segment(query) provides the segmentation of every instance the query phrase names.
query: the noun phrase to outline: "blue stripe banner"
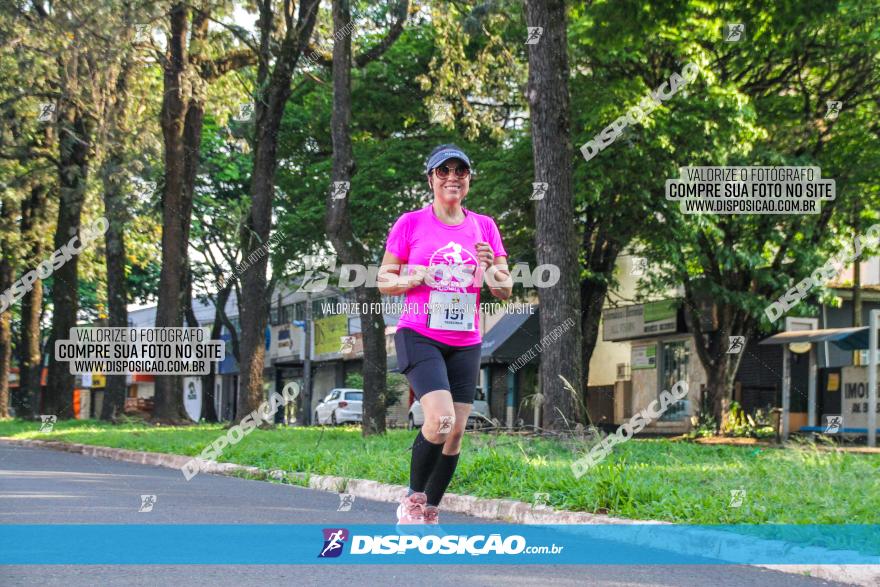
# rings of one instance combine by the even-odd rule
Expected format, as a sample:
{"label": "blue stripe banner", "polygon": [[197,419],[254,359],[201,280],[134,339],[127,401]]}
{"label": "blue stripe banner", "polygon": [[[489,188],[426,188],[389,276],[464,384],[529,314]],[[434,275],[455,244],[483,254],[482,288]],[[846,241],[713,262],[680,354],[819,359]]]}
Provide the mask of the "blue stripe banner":
{"label": "blue stripe banner", "polygon": [[542,526],[483,524],[428,526],[359,525],[189,525],[143,524],[135,525],[0,525],[0,564],[450,564],[566,564],[639,565],[664,564],[880,564],[880,525],[733,525],[701,526],[662,524],[604,525],[560,525]]}

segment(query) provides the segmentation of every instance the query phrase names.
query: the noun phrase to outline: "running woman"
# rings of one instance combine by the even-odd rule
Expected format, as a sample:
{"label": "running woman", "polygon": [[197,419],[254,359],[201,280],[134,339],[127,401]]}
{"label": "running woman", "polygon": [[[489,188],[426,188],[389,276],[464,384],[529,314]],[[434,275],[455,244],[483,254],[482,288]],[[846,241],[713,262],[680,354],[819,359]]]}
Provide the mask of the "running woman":
{"label": "running woman", "polygon": [[485,278],[494,297],[505,300],[511,295],[512,283],[499,230],[492,218],[466,209],[461,205],[468,193],[471,174],[471,161],[456,145],[446,144],[438,147],[427,158],[425,169],[429,186],[433,193],[433,203],[419,210],[405,213],[396,221],[389,234],[379,279],[380,292],[387,295],[405,295],[405,306],[395,336],[398,368],[407,378],[424,411],[424,423],[412,446],[409,489],[397,509],[398,524],[439,524],[439,505],[457,466],[464,430],[473,404],[481,354],[481,334],[479,328],[480,287]]}

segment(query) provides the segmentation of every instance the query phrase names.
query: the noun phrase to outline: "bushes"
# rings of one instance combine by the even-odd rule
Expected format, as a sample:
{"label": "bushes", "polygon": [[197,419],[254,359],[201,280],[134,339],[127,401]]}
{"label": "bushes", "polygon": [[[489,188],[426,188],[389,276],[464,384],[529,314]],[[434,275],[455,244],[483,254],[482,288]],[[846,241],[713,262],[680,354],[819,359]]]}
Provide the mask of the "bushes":
{"label": "bushes", "polygon": [[[753,416],[744,412],[739,402],[733,401],[731,404],[728,419],[722,430],[722,435],[734,437],[763,438],[769,438],[774,436],[774,430],[770,418],[769,411],[758,409]],[[694,427],[688,434],[688,438],[701,438],[715,436],[717,423],[710,411],[704,409],[700,415],[693,420]]]}
{"label": "bushes", "polygon": [[731,405],[729,417],[723,433],[730,436],[737,437],[764,438],[773,436],[774,432],[773,428],[769,419],[769,414],[760,409],[757,410],[754,417],[744,412],[741,406],[738,402],[734,401]]}

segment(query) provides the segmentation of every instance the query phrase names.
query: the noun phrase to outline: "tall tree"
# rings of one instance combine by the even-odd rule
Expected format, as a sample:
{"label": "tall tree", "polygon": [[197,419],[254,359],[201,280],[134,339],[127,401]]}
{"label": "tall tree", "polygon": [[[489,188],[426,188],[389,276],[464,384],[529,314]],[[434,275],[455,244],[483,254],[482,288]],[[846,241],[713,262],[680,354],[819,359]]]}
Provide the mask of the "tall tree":
{"label": "tall tree", "polygon": [[[333,82],[333,105],[331,121],[331,133],[333,148],[332,180],[335,185],[343,184],[348,189],[355,170],[351,138],[352,101],[351,96],[352,44],[351,34],[352,20],[349,0],[333,0],[334,43],[332,68]],[[381,312],[367,312],[360,315],[364,362],[363,370],[364,386],[363,421],[362,432],[364,436],[385,432],[386,357],[385,322]],[[364,265],[371,260],[369,250],[354,234],[348,206],[348,194],[341,198],[336,197],[335,190],[329,190],[327,197],[325,227],[334,249],[342,262],[347,264]],[[361,68],[383,53],[401,34],[408,12],[408,0],[395,3],[396,20],[392,26],[387,37],[375,48],[354,60]],[[354,288],[357,301],[362,308],[380,307],[381,296],[377,288],[364,285]],[[311,416],[311,398],[308,388],[304,401],[307,408],[307,418]]]}
{"label": "tall tree", "polygon": [[[260,0],[258,25],[260,33],[258,53],[255,135],[254,160],[251,187],[251,204],[245,227],[242,232],[242,247],[245,259],[256,253],[257,260],[241,277],[243,301],[241,308],[242,343],[237,418],[242,418],[258,407],[263,398],[264,333],[266,326],[269,305],[266,274],[268,255],[257,254],[269,239],[280,127],[284,109],[291,92],[291,78],[298,59],[307,46],[316,21],[319,0],[300,0],[297,17],[294,22],[294,3],[290,0],[284,0],[280,14],[276,13],[272,0]],[[273,38],[275,31],[279,31],[281,39]]]}
{"label": "tall tree", "polygon": [[[164,159],[165,167],[164,188],[162,198],[162,265],[155,327],[182,327],[188,300],[188,246],[192,207],[193,187],[196,171],[206,88],[196,69],[194,52],[200,50],[207,31],[208,21],[204,13],[192,10],[187,3],[180,2],[173,5],[169,12],[169,31],[167,41],[167,54],[162,58],[164,87],[161,121],[165,152]],[[183,404],[181,380],[179,376],[165,375],[156,377],[153,419],[157,421],[184,422],[188,420]],[[188,31],[192,15],[192,31]]]}
{"label": "tall tree", "polygon": [[[42,364],[41,357],[41,321],[43,301],[43,281],[38,279],[33,284],[33,288],[22,297],[21,308],[21,321],[18,353],[19,357],[19,396],[16,408],[17,416],[25,418],[34,417],[38,412],[41,387]],[[34,267],[41,261],[44,249],[45,235],[48,231],[49,196],[50,188],[45,178],[32,186],[28,197],[23,200],[21,210],[20,231],[24,250],[23,263],[24,267]]]}
{"label": "tall tree", "polygon": [[[37,115],[57,105],[57,64],[53,59],[67,40],[51,33],[48,14],[10,3],[1,7],[0,34],[6,41],[0,54],[0,87],[3,95],[0,128],[0,170],[5,201],[11,205],[12,199],[21,202],[17,227],[6,226],[19,234],[5,233],[2,238],[11,251],[13,264],[24,273],[36,267],[41,262],[52,233],[50,216],[54,211],[57,175],[57,145],[53,121]],[[41,358],[41,337],[40,324],[43,308],[43,282],[38,278],[21,298],[19,334],[15,351],[19,363],[20,385],[10,399],[18,417],[28,418],[34,416],[39,405]],[[8,374],[3,372],[0,377],[5,380]]]}
{"label": "tall tree", "polygon": [[[177,2],[169,10],[169,29],[166,54],[159,54],[163,69],[164,88],[161,121],[165,152],[164,156],[165,174],[162,201],[162,261],[156,327],[182,327],[187,308],[191,305],[189,280],[188,253],[195,180],[198,170],[199,154],[208,83],[228,72],[252,63],[255,57],[250,48],[234,49],[212,59],[206,47],[211,12],[207,9],[196,9],[183,2]],[[189,421],[183,406],[181,376],[164,375],[156,377],[154,421]]]}
{"label": "tall tree", "polygon": [[[576,232],[572,220],[574,213],[568,79],[567,18],[565,3],[561,0],[538,1],[528,0],[526,4],[526,20],[529,27],[539,27],[544,30],[538,42],[528,46],[529,74],[527,95],[530,109],[535,181],[547,183],[546,197],[537,203],[535,244],[538,263],[554,265],[560,270],[560,278],[555,286],[539,289],[541,334],[545,335],[569,319],[578,317],[581,308]],[[544,399],[544,426],[550,429],[564,429],[575,417],[576,398],[564,387],[563,377],[579,395],[583,389],[581,370],[582,336],[579,328],[567,331],[568,341],[543,354],[539,370],[540,386]]]}
{"label": "tall tree", "polygon": [[[57,125],[60,203],[54,238],[54,247],[57,251],[74,236],[79,237],[81,218],[93,155],[96,121],[101,114],[92,109],[99,107],[102,101],[98,95],[108,80],[102,75],[107,72],[98,64],[98,57],[87,32],[77,28],[78,22],[66,19],[70,16],[60,11],[58,30],[70,35],[72,40],[68,49],[57,57],[60,98],[58,102]],[[52,296],[53,306],[51,332],[48,349],[54,349],[55,341],[69,338],[71,328],[76,327],[79,308],[78,292],[79,280],[78,274],[79,256],[75,255],[53,272]],[[73,398],[74,378],[67,362],[59,362],[51,351],[44,411],[60,418],[72,418],[74,414]]]}
{"label": "tall tree", "polygon": [[[127,123],[129,100],[129,87],[134,65],[130,49],[123,56],[115,89],[103,121],[102,137],[108,151],[103,159],[100,174],[103,185],[103,198],[108,227],[105,237],[105,251],[108,309],[108,327],[128,327],[128,295],[125,271],[126,260],[125,235],[128,213],[124,196],[124,184],[122,171],[128,159],[126,138],[132,135],[132,128]],[[126,375],[107,375],[105,391],[99,419],[113,421],[123,414],[125,401]],[[132,36],[129,28],[125,36],[128,41]]]}
{"label": "tall tree", "polygon": [[[703,63],[699,98],[677,102],[675,121],[663,126],[669,148],[667,179],[678,175],[676,167],[688,165],[814,165],[821,168],[823,177],[836,179],[836,200],[822,202],[821,213],[812,215],[683,215],[675,203],[662,213],[646,218],[640,235],[655,266],[665,274],[660,287],[683,286],[685,316],[694,335],[695,351],[707,376],[705,401],[720,428],[724,425],[732,397],[736,373],[744,353],[726,353],[730,336],[756,337],[759,333],[780,328],[781,320],[770,324],[763,313],[766,306],[821,266],[833,251],[843,249],[850,233],[839,228],[851,224],[852,198],[866,199],[870,216],[876,217],[876,171],[879,153],[872,135],[876,131],[880,86],[877,29],[880,11],[876,5],[862,5],[852,11],[830,4],[803,5],[785,4],[757,16],[763,5],[750,5],[743,20],[754,23],[754,39],[770,31],[786,40],[775,44],[750,43],[740,47],[722,47],[714,20],[702,22],[703,11],[688,17],[696,26],[692,59]],[[827,100],[840,100],[848,107],[837,117],[827,117]],[[705,120],[714,119],[712,134],[705,133]],[[663,188],[658,185],[654,198],[662,200]],[[806,302],[794,312],[810,312]],[[809,37],[798,34],[802,30],[814,31]],[[841,231],[848,236],[842,240],[836,235]]]}
{"label": "tall tree", "polygon": [[[13,246],[17,233],[14,226],[18,205],[12,196],[11,190],[3,189],[3,196],[0,200],[0,291],[6,292],[12,284],[15,273],[15,255]],[[0,418],[5,418],[9,416],[9,377],[12,353],[11,308],[6,308],[0,314],[0,378]]]}

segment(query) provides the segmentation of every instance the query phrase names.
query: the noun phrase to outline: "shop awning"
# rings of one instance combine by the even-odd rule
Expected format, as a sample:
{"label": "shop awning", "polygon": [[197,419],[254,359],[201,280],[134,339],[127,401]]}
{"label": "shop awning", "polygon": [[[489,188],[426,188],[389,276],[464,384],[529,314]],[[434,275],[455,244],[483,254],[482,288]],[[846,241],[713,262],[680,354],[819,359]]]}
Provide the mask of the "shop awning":
{"label": "shop awning", "polygon": [[869,349],[869,327],[864,327],[854,327],[781,332],[763,340],[758,344],[765,345],[780,345],[806,342],[810,343],[831,342],[843,350],[856,350]]}
{"label": "shop awning", "polygon": [[540,328],[538,318],[538,308],[534,307],[532,314],[524,313],[505,314],[484,336],[481,348],[481,363],[493,362],[500,363],[509,363],[514,361],[540,340]]}

